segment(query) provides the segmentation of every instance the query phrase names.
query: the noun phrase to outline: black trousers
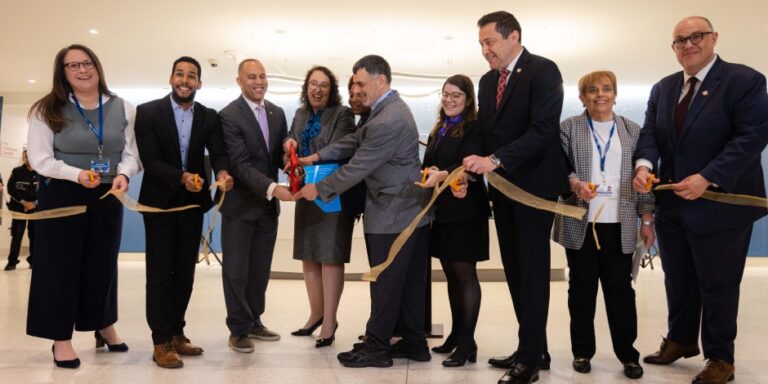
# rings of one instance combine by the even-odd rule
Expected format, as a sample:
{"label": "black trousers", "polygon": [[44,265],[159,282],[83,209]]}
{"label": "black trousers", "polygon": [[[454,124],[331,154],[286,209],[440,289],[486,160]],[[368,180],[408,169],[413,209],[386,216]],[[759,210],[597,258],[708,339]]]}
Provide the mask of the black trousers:
{"label": "black trousers", "polygon": [[263,215],[256,220],[243,220],[226,216],[222,216],[223,285],[225,302],[227,310],[226,323],[232,335],[245,336],[254,328],[262,325],[260,317],[265,311],[266,301],[266,291],[269,281],[278,225],[278,215]]}
{"label": "black trousers", "polygon": [[56,340],[70,340],[74,329],[80,331],[91,331],[105,328],[117,321],[117,259],[121,237],[123,208],[117,199],[111,196],[103,200],[98,199],[112,187],[108,184],[103,184],[93,189],[88,189],[69,181],[51,179],[47,183],[41,181],[38,193],[39,210],[76,205],[87,205],[87,211],[82,214],[56,219],[41,220],[36,223],[35,258],[31,281],[27,322],[27,335]]}
{"label": "black trousers", "polygon": [[[425,225],[416,229],[387,269],[380,274],[376,282],[370,283],[371,301],[371,313],[367,323],[365,345],[367,350],[374,351],[389,350],[390,345],[389,341],[396,327],[405,341],[416,342],[425,340],[426,334],[425,316],[426,286],[426,273],[429,243],[429,226]],[[391,246],[398,234],[365,234],[366,245],[372,265],[377,265],[385,261]]]}
{"label": "black trousers", "polygon": [[185,324],[185,313],[192,293],[195,268],[202,232],[203,214],[200,208],[170,213],[144,213],[146,248],[146,315],[154,345],[169,342],[174,335],[182,335]]}
{"label": "black trousers", "polygon": [[705,359],[722,359],[732,364],[734,360],[734,342],[736,335],[740,285],[743,275],[753,223],[713,233],[696,233],[684,222],[678,209],[658,209],[656,217],[656,227],[665,279],[668,310],[668,339],[682,345],[696,345],[701,324],[701,338]]}
{"label": "black trousers", "polygon": [[510,200],[500,195],[493,201],[494,218],[506,280],[512,299],[516,317],[519,324],[518,337],[518,361],[530,367],[537,366],[541,363],[542,354],[547,352],[546,328],[550,293],[550,270],[551,266],[550,247],[550,235],[554,217],[552,213],[528,207]]}
{"label": "black trousers", "polygon": [[614,353],[621,362],[639,362],[639,352],[632,346],[637,336],[637,317],[634,291],[631,284],[632,254],[622,254],[621,239],[621,225],[617,223],[597,223],[595,225],[601,249],[597,250],[591,226],[588,228],[582,248],[578,250],[566,249],[569,271],[568,306],[571,319],[570,328],[572,351],[574,357],[592,358],[596,352],[594,322],[598,281],[602,288]]}
{"label": "black trousers", "polygon": [[[18,263],[22,239],[25,231],[28,227],[29,247],[29,254],[28,258],[34,255],[35,222],[16,219],[12,220],[10,231],[11,233],[11,241],[8,259],[9,263]],[[31,213],[34,211],[30,211],[26,213]]]}

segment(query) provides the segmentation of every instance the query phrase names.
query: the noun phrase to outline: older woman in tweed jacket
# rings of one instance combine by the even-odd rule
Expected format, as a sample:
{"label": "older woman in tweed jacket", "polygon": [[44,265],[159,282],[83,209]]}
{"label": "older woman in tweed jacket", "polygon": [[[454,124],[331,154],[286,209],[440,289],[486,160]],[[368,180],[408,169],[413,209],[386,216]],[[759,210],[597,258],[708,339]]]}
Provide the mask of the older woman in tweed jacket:
{"label": "older woman in tweed jacket", "polygon": [[602,286],[614,352],[624,366],[624,375],[637,380],[644,374],[639,362],[639,353],[633,346],[637,333],[637,319],[634,291],[631,284],[631,270],[632,256],[637,240],[638,217],[642,218],[640,234],[648,246],[654,242],[653,221],[653,194],[638,194],[631,187],[633,175],[632,157],[641,127],[631,120],[613,113],[616,95],[616,76],[610,71],[598,71],[586,75],[579,80],[579,98],[587,109],[581,114],[561,121],[561,136],[562,144],[573,171],[569,177],[572,193],[560,199],[560,203],[587,208],[587,216],[580,220],[558,215],[555,219],[553,239],[565,247],[569,270],[569,310],[571,318],[570,328],[574,370],[587,374],[591,369],[590,360],[595,353],[594,320],[598,280]]}

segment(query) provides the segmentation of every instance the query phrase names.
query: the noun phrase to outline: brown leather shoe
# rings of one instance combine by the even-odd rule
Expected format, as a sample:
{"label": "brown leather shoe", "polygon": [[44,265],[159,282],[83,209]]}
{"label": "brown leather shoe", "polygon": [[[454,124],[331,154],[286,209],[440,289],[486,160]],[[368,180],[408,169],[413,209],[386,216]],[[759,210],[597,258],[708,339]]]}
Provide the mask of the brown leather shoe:
{"label": "brown leather shoe", "polygon": [[686,346],[676,343],[665,338],[664,338],[658,351],[644,357],[643,361],[648,364],[667,365],[672,363],[682,357],[688,358],[701,354],[698,345]]}
{"label": "brown leather shoe", "polygon": [[176,352],[180,355],[189,356],[193,356],[200,355],[204,352],[202,348],[191,344],[190,340],[183,335],[172,336],[172,345]]}
{"label": "brown leather shoe", "polygon": [[179,356],[174,349],[170,341],[165,343],[159,344],[154,346],[153,360],[159,367],[166,368],[178,368],[183,367],[183,363]]}
{"label": "brown leather shoe", "polygon": [[732,365],[722,360],[712,359],[707,361],[706,368],[692,379],[692,384],[724,384],[734,380],[735,367]]}

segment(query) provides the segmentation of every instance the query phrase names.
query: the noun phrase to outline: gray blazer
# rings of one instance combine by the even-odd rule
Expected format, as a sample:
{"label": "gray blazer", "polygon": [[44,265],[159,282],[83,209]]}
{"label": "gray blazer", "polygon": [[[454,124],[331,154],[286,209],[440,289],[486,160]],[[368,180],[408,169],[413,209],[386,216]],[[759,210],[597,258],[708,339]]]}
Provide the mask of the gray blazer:
{"label": "gray blazer", "polygon": [[[309,154],[313,153],[346,135],[355,131],[354,117],[350,109],[341,105],[326,108],[321,117],[321,129],[318,135],[311,141],[310,145]],[[300,149],[302,144],[302,134],[305,129],[311,113],[301,106],[296,110],[288,136],[297,142]]]}
{"label": "gray blazer", "polygon": [[[365,179],[368,188],[366,197],[364,217],[364,232],[374,234],[392,234],[402,232],[424,206],[431,191],[418,187],[413,183],[420,179],[420,164],[418,146],[419,133],[411,111],[395,90],[372,111],[369,118],[361,128],[319,151],[320,160],[329,160],[351,158],[349,162],[343,166],[336,172],[317,184],[317,189],[322,200],[328,201]],[[426,225],[431,218],[427,214],[418,226]]]}
{"label": "gray blazer", "polygon": [[269,143],[265,143],[263,135],[253,112],[241,95],[219,112],[226,151],[231,163],[231,174],[234,179],[234,187],[227,195],[221,210],[223,215],[246,220],[256,220],[264,214],[277,215],[280,208],[276,199],[267,200],[266,196],[269,185],[277,180],[278,170],[282,168],[282,143],[287,133],[287,126],[285,114],[281,108],[266,100],[264,101],[269,129]]}
{"label": "gray blazer", "polygon": [[[634,191],[631,185],[634,171],[632,157],[635,150],[641,127],[634,122],[620,115],[615,115],[617,123],[617,132],[621,145],[621,181],[619,201],[619,220],[621,227],[621,241],[623,253],[633,253],[637,240],[637,226],[638,216],[654,211],[654,194],[641,194]],[[573,116],[561,122],[560,126],[561,142],[567,158],[579,179],[584,181],[591,180],[592,163],[593,159],[592,148],[593,141],[587,119],[586,111],[578,116]],[[556,215],[552,237],[554,241],[569,249],[581,249],[587,231],[589,218],[585,217],[581,220]],[[589,202],[578,199],[574,193],[564,198],[560,197],[558,203],[589,209]]]}

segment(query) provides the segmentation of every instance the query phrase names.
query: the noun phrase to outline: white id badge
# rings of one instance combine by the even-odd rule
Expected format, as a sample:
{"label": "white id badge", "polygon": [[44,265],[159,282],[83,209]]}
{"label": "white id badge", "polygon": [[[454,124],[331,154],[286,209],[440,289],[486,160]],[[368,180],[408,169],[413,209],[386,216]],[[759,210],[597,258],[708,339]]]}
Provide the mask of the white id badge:
{"label": "white id badge", "polygon": [[596,191],[598,197],[614,197],[615,195],[615,188],[611,187],[613,186],[609,184],[599,184]]}
{"label": "white id badge", "polygon": [[97,173],[104,174],[108,174],[110,170],[110,161],[108,157],[103,159],[91,159],[90,164],[90,170]]}

